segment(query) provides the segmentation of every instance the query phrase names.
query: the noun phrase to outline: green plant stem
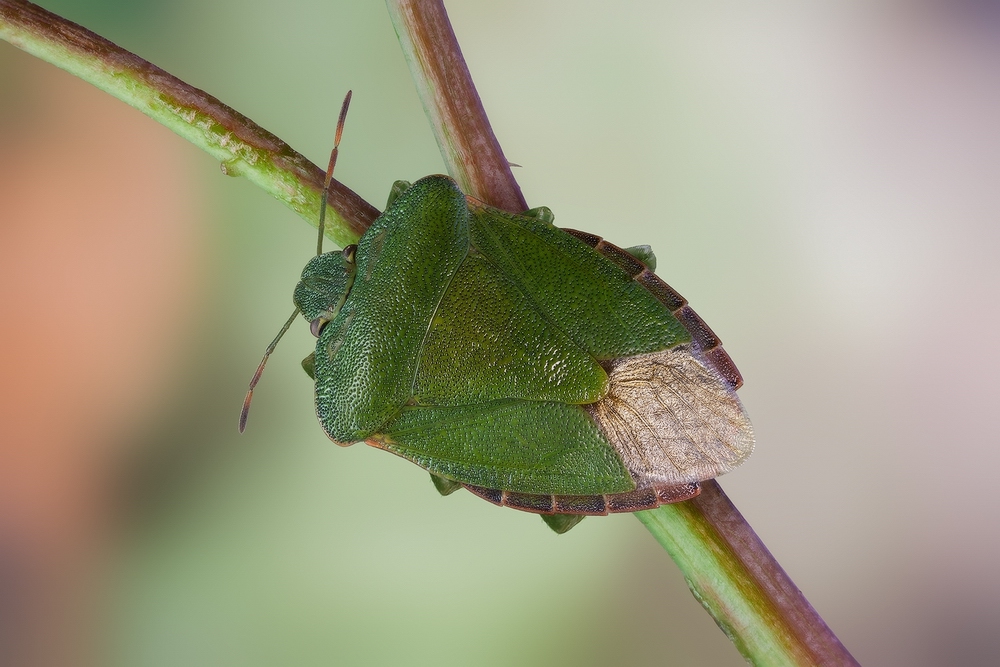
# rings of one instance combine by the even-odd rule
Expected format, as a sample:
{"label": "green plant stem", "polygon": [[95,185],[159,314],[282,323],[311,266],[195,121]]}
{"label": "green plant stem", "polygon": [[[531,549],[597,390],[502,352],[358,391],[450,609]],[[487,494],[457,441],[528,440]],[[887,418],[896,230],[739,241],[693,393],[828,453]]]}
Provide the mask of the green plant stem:
{"label": "green plant stem", "polygon": [[[181,81],[161,69],[82,27],[23,0],[0,0],[0,38],[98,87],[151,117],[219,160],[226,174],[245,177],[284,203],[310,223],[316,225],[325,172],[269,132],[208,94]],[[331,187],[326,228],[327,236],[342,247],[357,240],[379,212],[351,190],[334,180]]]}
{"label": "green plant stem", "polygon": [[[854,665],[858,664],[797,588],[715,481],[709,480],[698,498],[636,514],[680,567],[692,592],[748,661],[756,665]],[[528,209],[480,102],[441,0],[385,0],[427,114],[431,121],[450,172],[467,192],[492,205],[514,213]]]}
{"label": "green plant stem", "polygon": [[858,664],[773,557],[714,479],[702,484],[702,494],[691,500],[635,514],[680,567],[692,592],[747,660],[756,665],[854,665]]}

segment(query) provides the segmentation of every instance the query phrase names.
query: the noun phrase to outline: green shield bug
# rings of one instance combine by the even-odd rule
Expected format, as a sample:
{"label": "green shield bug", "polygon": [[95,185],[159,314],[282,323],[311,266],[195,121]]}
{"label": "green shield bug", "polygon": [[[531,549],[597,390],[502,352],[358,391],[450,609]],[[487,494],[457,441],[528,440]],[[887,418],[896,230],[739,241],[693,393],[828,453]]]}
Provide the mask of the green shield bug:
{"label": "green shield bug", "polygon": [[[362,441],[406,458],[429,471],[438,490],[445,495],[461,487],[493,503],[542,515],[553,529],[564,533],[584,516],[636,511],[697,496],[700,483],[736,468],[753,450],[753,429],[735,392],[743,380],[716,336],[677,293],[653,273],[655,258],[647,246],[624,250],[592,234],[554,227],[547,208],[516,215],[498,210],[463,194],[451,178],[439,175],[394,185],[387,207],[354,247],[318,254],[306,265],[293,297],[297,309],[282,331],[301,313],[318,339],[315,351],[302,365],[315,381],[316,413],[328,437],[342,446]],[[252,391],[265,361],[261,361],[241,417],[241,431]],[[349,96],[338,124],[338,143]],[[337,156],[334,148],[327,183]]]}

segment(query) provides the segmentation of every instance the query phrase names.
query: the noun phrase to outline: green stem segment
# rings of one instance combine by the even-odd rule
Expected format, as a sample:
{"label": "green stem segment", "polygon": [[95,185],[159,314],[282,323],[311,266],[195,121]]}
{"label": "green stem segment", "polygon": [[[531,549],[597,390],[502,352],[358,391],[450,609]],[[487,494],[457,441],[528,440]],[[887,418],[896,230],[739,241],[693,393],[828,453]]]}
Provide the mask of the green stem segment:
{"label": "green stem segment", "polygon": [[463,192],[499,209],[520,213],[528,208],[507,161],[493,132],[441,0],[385,0],[413,78],[450,174],[458,183]]}
{"label": "green stem segment", "polygon": [[[96,86],[139,110],[207,152],[221,162],[225,174],[244,176],[284,203],[313,225],[317,224],[324,172],[271,133],[210,95],[183,82],[161,69],[76,24],[23,0],[0,0],[0,38]],[[377,210],[349,189],[334,180],[328,200],[332,213],[327,220],[327,236],[342,247],[356,241],[378,214]]]}
{"label": "green stem segment", "polygon": [[692,500],[635,514],[679,566],[692,592],[748,661],[756,665],[854,665],[858,664],[783,570],[715,480],[703,483],[702,495]]}
{"label": "green stem segment", "polygon": [[[693,593],[747,660],[756,665],[854,665],[858,664],[800,592],[714,480],[704,483],[702,494],[696,499],[636,514],[680,567]],[[441,0],[386,0],[407,61],[449,170],[463,190],[492,205],[513,213],[528,209],[489,124]]]}

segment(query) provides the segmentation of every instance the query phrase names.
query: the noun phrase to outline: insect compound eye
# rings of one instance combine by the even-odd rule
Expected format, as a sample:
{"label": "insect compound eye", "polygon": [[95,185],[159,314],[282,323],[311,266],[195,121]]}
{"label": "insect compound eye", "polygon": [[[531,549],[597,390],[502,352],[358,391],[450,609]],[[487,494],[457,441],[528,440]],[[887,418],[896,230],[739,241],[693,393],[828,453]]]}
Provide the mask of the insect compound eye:
{"label": "insect compound eye", "polygon": [[342,254],[343,259],[345,263],[350,264],[354,264],[357,248],[357,244],[350,244],[343,249]]}
{"label": "insect compound eye", "polygon": [[310,326],[310,331],[315,337],[319,337],[323,329],[327,324],[330,321],[322,317],[319,317],[311,321]]}

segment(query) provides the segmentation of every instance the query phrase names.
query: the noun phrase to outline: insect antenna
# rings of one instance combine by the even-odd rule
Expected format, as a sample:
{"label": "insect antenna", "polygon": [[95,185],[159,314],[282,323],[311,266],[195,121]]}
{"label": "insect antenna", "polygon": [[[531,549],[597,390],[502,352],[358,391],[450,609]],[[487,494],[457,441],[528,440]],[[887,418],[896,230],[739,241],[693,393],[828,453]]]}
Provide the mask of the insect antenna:
{"label": "insect antenna", "polygon": [[349,89],[343,101],[336,129],[334,145],[330,157],[325,177],[321,201],[318,227],[317,256],[322,254],[323,241],[325,230],[325,215],[330,186],[338,154],[339,146],[352,94]]}
{"label": "insect antenna", "polygon": [[267,347],[260,363],[250,382],[248,391],[245,398],[241,412],[239,423],[239,432],[244,432],[248,418],[248,414],[253,394],[254,389],[259,381],[267,361],[269,357],[276,347],[279,341],[287,331],[295,320],[300,311],[296,308],[274,339]]}
{"label": "insect antenna", "polygon": [[[352,91],[348,91],[343,102],[337,125],[334,144],[325,176],[320,206],[318,229],[317,256],[322,254],[322,249],[325,227],[325,215],[330,186],[349,105],[352,95]],[[254,389],[259,381],[269,357],[272,353],[280,340],[294,322],[300,311],[297,307],[274,339],[268,346],[258,367],[250,382],[241,412],[239,423],[239,431],[244,433]]]}

